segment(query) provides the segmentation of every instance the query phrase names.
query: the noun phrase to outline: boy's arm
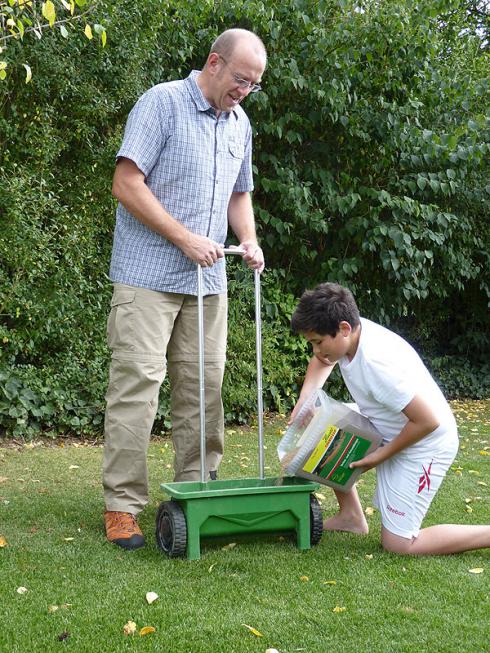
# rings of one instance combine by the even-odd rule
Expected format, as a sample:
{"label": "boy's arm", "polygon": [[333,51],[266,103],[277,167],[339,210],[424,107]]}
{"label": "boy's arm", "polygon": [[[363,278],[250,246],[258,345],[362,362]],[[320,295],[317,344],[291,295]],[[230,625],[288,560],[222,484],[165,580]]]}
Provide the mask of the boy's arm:
{"label": "boy's arm", "polygon": [[323,387],[324,384],[331,373],[335,365],[335,363],[331,365],[326,364],[315,356],[313,356],[310,361],[307,370],[299,398],[290,416],[288,423],[289,425],[293,422],[303,403],[311,394],[315,390]]}
{"label": "boy's arm", "polygon": [[417,394],[402,411],[408,419],[408,421],[403,428],[397,437],[367,456],[355,462],[351,463],[350,468],[362,467],[366,470],[370,469],[383,462],[400,451],[414,444],[436,429],[440,424],[429,405]]}

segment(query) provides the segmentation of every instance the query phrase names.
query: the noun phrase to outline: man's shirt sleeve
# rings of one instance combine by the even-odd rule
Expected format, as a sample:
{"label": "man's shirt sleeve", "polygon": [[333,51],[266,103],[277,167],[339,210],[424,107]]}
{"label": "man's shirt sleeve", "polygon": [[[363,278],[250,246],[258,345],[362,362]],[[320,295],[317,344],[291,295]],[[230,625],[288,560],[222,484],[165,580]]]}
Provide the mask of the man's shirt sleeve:
{"label": "man's shirt sleeve", "polygon": [[154,87],[142,95],[129,114],[121,147],[116,156],[117,158],[124,157],[132,160],[147,178],[160,157],[168,136],[169,124],[169,113],[163,101],[162,94]]}

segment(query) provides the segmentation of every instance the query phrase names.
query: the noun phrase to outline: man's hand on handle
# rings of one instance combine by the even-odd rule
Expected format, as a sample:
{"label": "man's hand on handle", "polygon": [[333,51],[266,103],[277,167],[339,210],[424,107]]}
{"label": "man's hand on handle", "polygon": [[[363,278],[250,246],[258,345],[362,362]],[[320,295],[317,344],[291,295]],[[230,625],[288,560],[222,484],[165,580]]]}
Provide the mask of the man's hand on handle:
{"label": "man's hand on handle", "polygon": [[182,247],[183,253],[189,258],[203,267],[210,267],[215,264],[218,259],[224,257],[224,245],[218,243],[204,236],[190,233],[185,243]]}
{"label": "man's hand on handle", "polygon": [[247,263],[248,267],[252,269],[256,269],[260,272],[264,271],[265,264],[263,252],[257,242],[252,240],[241,242],[238,248],[234,246],[230,246],[230,249],[240,249],[244,251],[242,255],[243,260]]}

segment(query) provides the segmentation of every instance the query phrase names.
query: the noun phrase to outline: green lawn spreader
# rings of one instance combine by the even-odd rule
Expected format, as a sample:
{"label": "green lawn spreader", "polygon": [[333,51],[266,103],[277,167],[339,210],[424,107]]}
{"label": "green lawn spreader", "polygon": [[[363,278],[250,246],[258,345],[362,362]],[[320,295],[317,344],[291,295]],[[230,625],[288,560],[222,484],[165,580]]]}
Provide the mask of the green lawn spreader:
{"label": "green lawn spreader", "polygon": [[[298,549],[304,550],[319,542],[322,534],[322,512],[313,492],[320,487],[318,483],[295,477],[264,477],[262,378],[260,274],[255,270],[255,304],[258,420],[259,478],[207,480],[204,455],[206,444],[205,419],[204,336],[202,268],[198,265],[198,308],[199,362],[201,481],[162,483],[161,488],[171,499],[160,504],[156,522],[156,538],[159,548],[170,557],[186,557],[190,560],[200,559],[200,539],[218,538],[231,538],[236,535],[269,534],[295,532]],[[226,249],[225,254],[242,254],[239,249]]]}

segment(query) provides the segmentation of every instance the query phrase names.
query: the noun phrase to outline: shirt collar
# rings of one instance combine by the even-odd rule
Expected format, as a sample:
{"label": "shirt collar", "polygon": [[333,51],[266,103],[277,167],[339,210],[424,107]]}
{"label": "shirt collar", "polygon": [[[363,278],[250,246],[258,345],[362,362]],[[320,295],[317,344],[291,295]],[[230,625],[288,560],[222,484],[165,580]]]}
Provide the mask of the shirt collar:
{"label": "shirt collar", "polygon": [[[203,94],[202,91],[197,82],[197,78],[201,71],[197,70],[192,70],[188,77],[185,80],[186,86],[190,95],[199,111],[206,112],[210,110],[215,111],[214,107],[210,104]],[[233,113],[236,119],[238,119],[238,114],[235,108],[230,112],[222,112],[222,114]]]}

